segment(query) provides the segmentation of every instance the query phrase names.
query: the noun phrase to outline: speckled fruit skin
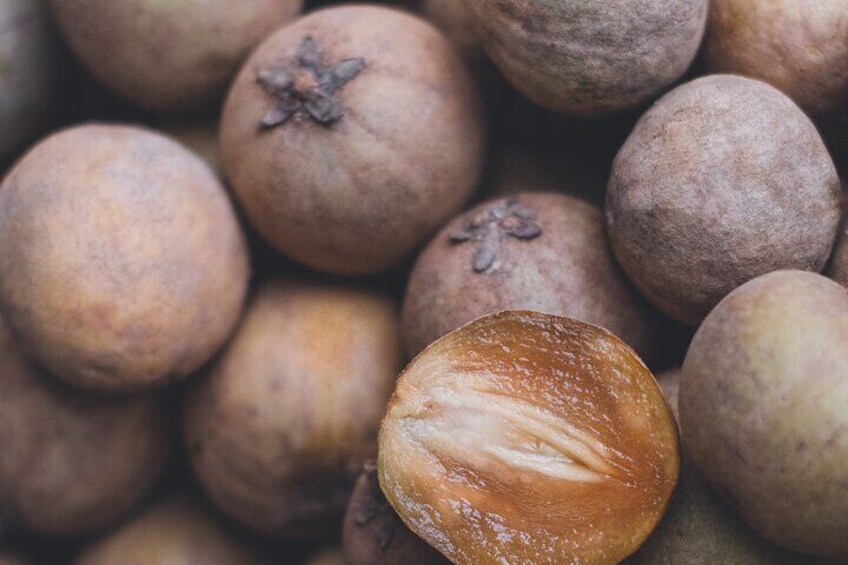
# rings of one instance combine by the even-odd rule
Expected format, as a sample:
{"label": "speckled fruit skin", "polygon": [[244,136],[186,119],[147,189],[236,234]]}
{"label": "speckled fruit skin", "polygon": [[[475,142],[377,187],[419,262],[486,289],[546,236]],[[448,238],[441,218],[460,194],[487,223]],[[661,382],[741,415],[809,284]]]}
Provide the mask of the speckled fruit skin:
{"label": "speckled fruit skin", "polygon": [[345,565],[396,565],[404,563],[418,565],[451,565],[448,561],[437,551],[408,529],[385,498],[379,486],[376,465],[369,461],[355,484],[344,520],[343,529],[343,541]]}
{"label": "speckled fruit skin", "polygon": [[275,29],[293,19],[301,10],[303,0],[128,0],[49,0],[59,26],[69,45],[91,74],[119,96],[149,111],[166,114],[194,114],[214,109],[229,81],[251,49]]}
{"label": "speckled fruit skin", "polygon": [[4,324],[0,328],[0,453],[0,530],[22,530],[43,536],[69,536],[94,532],[111,525],[137,504],[159,477],[168,459],[171,427],[163,400],[151,395],[117,398],[87,395],[55,382],[20,355],[19,349]]}
{"label": "speckled fruit skin", "polygon": [[848,556],[848,486],[845,482],[848,472],[848,357],[844,345],[848,340],[848,295],[843,287],[817,274],[782,270],[752,280],[729,294],[705,319],[694,338],[682,368],[679,404],[683,442],[687,454],[716,489],[725,494],[747,521],[764,536],[789,549],[822,556]]}
{"label": "speckled fruit skin", "polygon": [[[279,250],[312,267],[337,274],[360,275],[387,270],[405,259],[437,226],[457,211],[470,197],[481,173],[485,141],[482,102],[463,62],[448,41],[426,21],[393,9],[373,6],[333,7],[313,13],[274,34],[253,54],[241,72],[225,104],[221,128],[221,148],[224,170],[237,196],[257,230]],[[366,66],[335,95],[343,115],[336,121],[325,125],[300,114],[269,130],[262,130],[258,123],[274,106],[274,101],[256,81],[259,70],[292,66],[307,37],[313,37],[325,66],[360,57]]]}
{"label": "speckled fruit skin", "polygon": [[708,0],[534,0],[471,0],[479,32],[488,53],[514,87],[542,107],[577,117],[598,117],[636,108],[659,94],[684,74],[694,59],[704,32]]}
{"label": "speckled fruit skin", "polygon": [[470,221],[505,203],[508,197],[488,201],[461,215],[445,227],[426,247],[415,264],[408,283],[402,315],[403,336],[408,355],[415,355],[431,342],[464,324],[483,315],[511,309],[527,309],[571,317],[602,326],[619,336],[644,355],[650,353],[653,335],[649,311],[617,267],[607,244],[603,216],[595,207],[575,198],[561,194],[523,193],[513,197],[534,214],[534,221],[542,230],[540,235],[531,240],[521,240],[505,235],[497,246],[497,259],[490,269],[480,273],[473,269],[474,254],[481,246],[481,242],[454,243],[450,237]]}
{"label": "speckled fruit skin", "polygon": [[86,547],[74,561],[74,565],[173,565],[177,564],[228,565],[257,565],[261,563],[248,547],[205,511],[197,501],[187,495],[171,495],[110,534]]}
{"label": "speckled fruit skin", "polygon": [[57,93],[58,71],[58,47],[48,20],[47,10],[42,0],[4,0],[0,6],[0,122],[2,129],[0,136],[0,164],[8,160],[40,133],[49,123]]}
{"label": "speckled fruit skin", "polygon": [[477,320],[433,343],[406,368],[399,379],[380,430],[378,470],[381,489],[407,526],[458,565],[489,563],[554,563],[615,564],[634,552],[659,522],[676,484],[679,465],[677,432],[673,417],[653,376],[630,348],[604,329],[573,320],[532,312],[504,312]]}
{"label": "speckled fruit skin", "polygon": [[377,429],[402,362],[395,302],[386,297],[363,290],[319,282],[276,279],[262,285],[234,339],[209,374],[197,382],[187,395],[185,411],[185,435],[192,467],[206,491],[223,511],[257,532],[279,539],[295,540],[325,536],[340,526],[355,476],[364,461],[375,456]]}
{"label": "speckled fruit skin", "polygon": [[73,385],[108,392],[129,392],[158,386],[189,374],[209,359],[230,334],[240,315],[249,275],[246,245],[234,211],[220,182],[199,158],[175,142],[151,131],[126,126],[82,125],[53,135],[31,150],[8,175],[0,188],[0,304],[11,329],[35,358],[57,376]]}
{"label": "speckled fruit skin", "polygon": [[[637,553],[626,561],[626,565],[711,565],[721,563],[737,565],[788,565],[798,562],[799,557],[785,552],[770,544],[752,530],[710,487],[698,470],[688,463],[684,454],[678,486],[667,512],[660,524]],[[679,369],[660,374],[657,378],[664,395],[676,417],[680,376]]]}
{"label": "speckled fruit skin", "polygon": [[741,77],[714,75],[684,84],[659,101],[640,120],[614,161],[607,194],[607,222],[613,251],[629,277],[657,307],[679,321],[695,326],[729,291],[758,276],[778,269],[823,270],[836,237],[841,214],[841,192],[836,169],[814,125],[790,99],[765,83]]}
{"label": "speckled fruit skin", "polygon": [[813,116],[824,117],[843,110],[848,102],[848,4],[842,0],[821,0],[813,3],[800,0],[712,0],[705,49],[705,62],[710,71],[748,76],[768,82],[790,96],[800,107]]}

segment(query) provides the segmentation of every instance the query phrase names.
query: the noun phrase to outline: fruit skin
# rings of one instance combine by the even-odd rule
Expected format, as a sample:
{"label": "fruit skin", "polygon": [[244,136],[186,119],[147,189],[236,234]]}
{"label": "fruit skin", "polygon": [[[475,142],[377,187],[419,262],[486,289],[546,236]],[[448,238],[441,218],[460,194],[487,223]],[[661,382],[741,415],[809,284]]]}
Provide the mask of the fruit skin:
{"label": "fruit skin", "polygon": [[504,312],[476,320],[432,344],[405,369],[399,380],[380,429],[378,470],[381,489],[408,527],[458,565],[499,562],[616,564],[636,550],[659,521],[675,486],[679,467],[677,433],[673,418],[653,376],[630,348],[604,329],[574,320],[532,312]]}
{"label": "fruit skin", "polygon": [[615,159],[607,193],[607,220],[612,248],[628,276],[654,305],[679,321],[695,326],[724,296],[739,285],[762,274],[781,269],[822,270],[836,238],[841,214],[841,192],[836,169],[814,125],[789,98],[764,83],[741,77],[714,74],[680,86],[654,105],[641,119]]}
{"label": "fruit skin", "polygon": [[301,0],[123,0],[49,0],[57,22],[69,45],[91,74],[116,94],[151,112],[166,114],[196,114],[212,110],[218,102],[227,84],[251,49],[276,28],[292,20],[301,11]]}
{"label": "fruit skin", "polygon": [[476,242],[454,243],[450,237],[470,221],[507,203],[508,197],[487,201],[454,219],[426,247],[415,264],[409,280],[402,313],[403,336],[407,352],[412,357],[434,340],[480,316],[504,310],[527,309],[571,317],[605,327],[644,354],[650,353],[653,335],[652,321],[648,310],[616,265],[607,244],[603,216],[595,207],[573,197],[559,194],[524,193],[513,196],[519,205],[530,210],[542,233],[531,240],[521,240],[505,235],[497,247],[497,260],[490,269],[478,274],[472,267],[473,257],[480,244]]}
{"label": "fruit skin", "polygon": [[55,375],[73,385],[108,392],[131,392],[158,386],[187,375],[208,360],[230,334],[240,314],[250,273],[245,241],[233,209],[220,182],[199,158],[176,143],[151,131],[125,126],[83,125],[54,134],[32,149],[7,176],[0,188],[0,300],[6,320],[27,351]]}
{"label": "fruit skin", "polygon": [[4,131],[0,137],[0,165],[8,160],[48,126],[54,113],[55,100],[58,91],[58,48],[44,3],[40,0],[5,0],[0,6],[0,122]]}
{"label": "fruit skin", "polygon": [[340,526],[356,474],[364,461],[375,456],[377,427],[401,364],[396,306],[391,299],[369,291],[316,281],[273,279],[261,286],[238,332],[208,375],[194,384],[186,396],[184,431],[192,467],[209,496],[222,510],[246,526],[269,537],[291,540],[322,538]]}
{"label": "fruit skin", "polygon": [[74,561],[75,565],[170,565],[178,563],[212,565],[257,565],[261,562],[246,545],[236,538],[222,525],[206,513],[202,505],[189,495],[172,495],[156,504],[129,522],[88,546]]}
{"label": "fruit skin", "polygon": [[[224,107],[221,128],[221,156],[226,175],[252,223],[273,246],[297,260],[315,268],[337,274],[360,275],[387,270],[404,260],[420,242],[470,198],[480,176],[485,143],[482,101],[460,57],[444,37],[422,19],[392,9],[370,6],[324,8],[275,33],[253,54],[238,77]],[[365,67],[334,95],[342,117],[326,125],[299,114],[277,127],[261,130],[258,122],[274,107],[274,100],[257,82],[258,71],[292,67],[308,36],[313,38],[325,66],[360,57]]]}
{"label": "fruit skin", "polygon": [[0,529],[22,530],[42,536],[71,536],[94,532],[111,525],[133,508],[160,477],[168,459],[171,429],[171,422],[163,399],[149,394],[123,398],[96,396],[82,393],[55,382],[24,358],[5,325],[0,325],[0,451]]}
{"label": "fruit skin", "polygon": [[704,32],[708,0],[605,0],[589,2],[582,0],[470,0],[478,31],[488,53],[514,87],[540,106],[576,117],[599,117],[637,108],[659,94],[683,75],[696,56]]}
{"label": "fruit skin", "polygon": [[844,345],[848,339],[848,297],[843,287],[819,275],[795,271],[778,271],[750,281],[727,296],[704,321],[693,339],[682,369],[679,404],[684,450],[713,486],[727,497],[748,523],[773,542],[798,552],[845,558],[848,554],[848,490],[845,483],[848,469],[848,361]]}
{"label": "fruit skin", "polygon": [[449,565],[448,561],[438,552],[413,533],[406,527],[388,502],[380,489],[375,462],[367,462],[354,487],[345,517],[343,528],[343,546],[346,565],[393,565],[405,563],[419,565]]}
{"label": "fruit skin", "polygon": [[464,0],[422,0],[420,8],[424,16],[441,30],[445,35],[456,47],[465,59],[472,64],[478,64],[486,56],[478,34],[474,32],[474,18],[469,4]]}
{"label": "fruit skin", "polygon": [[[720,563],[739,565],[786,564],[797,563],[799,557],[783,551],[767,542],[742,521],[730,507],[710,487],[698,470],[687,461],[684,454],[678,486],[662,522],[635,554],[626,561],[626,565],[710,565]],[[677,406],[680,375],[680,370],[671,370],[656,377],[663,392],[678,421]]]}
{"label": "fruit skin", "polygon": [[848,102],[848,4],[841,0],[824,0],[812,3],[799,0],[712,0],[704,52],[707,68],[712,72],[744,75],[770,83],[785,93],[807,112],[818,118],[831,116],[843,110]]}

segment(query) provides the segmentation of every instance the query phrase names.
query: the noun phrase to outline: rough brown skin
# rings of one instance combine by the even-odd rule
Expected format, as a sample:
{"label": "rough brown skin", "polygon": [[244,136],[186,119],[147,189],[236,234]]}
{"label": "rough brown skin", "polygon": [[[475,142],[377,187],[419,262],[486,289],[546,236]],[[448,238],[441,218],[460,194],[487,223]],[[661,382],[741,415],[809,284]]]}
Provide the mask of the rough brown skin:
{"label": "rough brown skin", "polygon": [[705,46],[705,62],[710,71],[748,76],[768,82],[788,95],[805,111],[818,118],[827,118],[844,109],[848,100],[848,5],[842,0],[824,0],[813,2],[801,0],[712,0]]}
{"label": "rough brown skin", "polygon": [[258,565],[261,561],[246,545],[208,514],[197,500],[185,495],[173,495],[159,502],[140,515],[99,540],[88,545],[74,561],[74,565]]}
{"label": "rough brown skin", "polygon": [[186,397],[185,436],[193,469],[209,495],[222,510],[253,530],[274,538],[292,540],[323,537],[340,526],[354,479],[364,460],[375,456],[377,427],[402,362],[398,334],[396,306],[392,300],[364,290],[317,282],[275,279],[261,287],[237,334],[209,375],[197,382]]}
{"label": "rough brown skin", "polygon": [[458,565],[489,563],[579,563],[588,565],[617,563],[635,551],[660,520],[677,481],[679,466],[677,431],[671,413],[652,375],[631,349],[604,329],[565,318],[530,312],[505,312],[476,320],[432,344],[406,368],[399,379],[380,430],[378,471],[381,489],[408,527]]}
{"label": "rough brown skin", "polygon": [[848,486],[845,481],[848,476],[848,385],[848,357],[844,345],[848,339],[848,294],[842,286],[817,274],[795,271],[778,271],[750,281],[727,296],[703,322],[693,340],[682,369],[679,404],[683,442],[687,454],[714,487],[731,501],[743,518],[768,539],[791,550],[831,557],[848,558]]}
{"label": "rough brown skin", "polygon": [[276,28],[292,20],[301,10],[303,0],[119,0],[49,0],[59,26],[70,46],[92,75],[118,95],[149,111],[167,114],[194,114],[214,109],[229,81],[251,49]]}
{"label": "rough brown skin", "polygon": [[11,171],[0,188],[0,302],[9,325],[29,352],[55,375],[76,386],[111,392],[135,391],[158,386],[189,374],[209,359],[229,335],[240,314],[249,276],[247,251],[241,229],[222,185],[199,158],[173,141],[147,130],[122,126],[86,125],[59,132],[39,144]]}
{"label": "rough brown skin", "polygon": [[419,565],[451,565],[448,561],[437,551],[408,529],[385,498],[379,486],[376,465],[372,462],[368,462],[356,483],[344,518],[343,533],[343,545],[346,565],[397,565],[405,563]]}
{"label": "rough brown skin", "polygon": [[836,237],[841,213],[841,190],[834,165],[814,125],[789,98],[762,82],[726,75],[713,75],[684,84],[659,101],[641,119],[615,159],[607,193],[607,220],[612,246],[618,260],[631,279],[656,306],[681,322],[695,326],[728,292],[756,276],[783,268],[822,271]]}
{"label": "rough brown skin", "polygon": [[[711,565],[722,563],[737,565],[789,565],[803,558],[781,550],[766,541],[752,530],[709,486],[700,473],[686,461],[684,455],[679,482],[670,506],[661,523],[637,552],[625,562],[629,565]],[[657,380],[677,420],[677,405],[680,375],[679,369],[658,375]]]}
{"label": "rough brown skin", "polygon": [[598,117],[637,108],[658,95],[683,75],[694,59],[704,32],[708,0],[605,0],[589,2],[582,0],[470,0],[478,30],[488,53],[514,87],[540,106],[576,117]]}
{"label": "rough brown skin", "polygon": [[[244,67],[228,97],[221,122],[221,152],[226,175],[253,224],[272,245],[297,260],[318,269],[338,274],[359,275],[387,270],[406,258],[423,239],[469,199],[480,174],[484,150],[483,104],[462,61],[445,38],[423,20],[396,10],[371,5],[322,9],[275,33],[255,52]],[[347,74],[313,104],[313,114],[304,100],[319,93],[317,77],[307,66],[299,63],[310,37],[317,53],[319,71],[344,70]],[[275,96],[271,83],[286,76],[292,81]]]}
{"label": "rough brown skin", "polygon": [[[648,309],[619,271],[607,246],[602,214],[594,207],[571,196],[539,193],[524,193],[512,196],[519,207],[526,208],[541,231],[539,235],[529,240],[509,236],[507,227],[491,225],[500,239],[458,242],[453,239],[469,222],[503,208],[509,197],[487,201],[461,215],[446,226],[424,250],[415,264],[408,283],[402,314],[403,337],[408,355],[415,355],[431,342],[464,324],[483,315],[509,309],[528,309],[572,317],[605,327],[632,345],[643,355],[649,353],[652,345],[653,329]],[[475,256],[488,250],[496,256],[490,267],[481,272],[474,270]]]}
{"label": "rough brown skin", "polygon": [[48,21],[47,9],[41,0],[4,0],[0,7],[0,123],[2,127],[0,138],[0,165],[10,159],[49,125],[58,89],[58,48],[53,31]]}
{"label": "rough brown skin", "polygon": [[112,398],[83,394],[51,380],[30,362],[24,360],[6,327],[2,324],[0,332],[0,453],[0,530],[20,530],[43,536],[70,536],[94,532],[113,524],[136,505],[160,476],[168,457],[171,428],[162,399],[149,395],[141,395],[128,398]]}

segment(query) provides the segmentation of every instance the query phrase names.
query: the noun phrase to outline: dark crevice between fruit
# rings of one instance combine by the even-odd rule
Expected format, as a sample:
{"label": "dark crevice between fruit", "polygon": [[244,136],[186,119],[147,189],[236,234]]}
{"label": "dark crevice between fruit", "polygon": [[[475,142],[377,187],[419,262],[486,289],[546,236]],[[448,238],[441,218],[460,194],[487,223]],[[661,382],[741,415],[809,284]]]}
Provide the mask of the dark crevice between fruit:
{"label": "dark crevice between fruit", "polygon": [[386,550],[399,529],[399,519],[390,505],[385,499],[379,486],[375,463],[368,462],[364,468],[368,482],[368,487],[371,494],[362,505],[357,508],[354,518],[356,526],[361,528],[366,527],[371,531],[381,550]]}
{"label": "dark crevice between fruit", "polygon": [[344,87],[357,76],[367,65],[362,57],[346,59],[334,64],[323,63],[320,48],[311,36],[307,36],[299,49],[296,61],[286,67],[270,67],[258,70],[257,82],[274,101],[274,106],[261,119],[259,123],[260,130],[269,130],[282,125],[298,114],[311,119],[323,125],[329,125],[340,119],[345,112],[339,94]]}
{"label": "dark crevice between fruit", "polygon": [[518,240],[529,241],[541,235],[542,229],[535,221],[535,214],[533,210],[519,202],[518,197],[512,196],[471,219],[459,230],[449,234],[450,241],[455,244],[460,244],[471,241],[476,244],[472,261],[472,267],[475,273],[482,273],[488,271],[496,261],[501,242],[506,237],[511,237]]}

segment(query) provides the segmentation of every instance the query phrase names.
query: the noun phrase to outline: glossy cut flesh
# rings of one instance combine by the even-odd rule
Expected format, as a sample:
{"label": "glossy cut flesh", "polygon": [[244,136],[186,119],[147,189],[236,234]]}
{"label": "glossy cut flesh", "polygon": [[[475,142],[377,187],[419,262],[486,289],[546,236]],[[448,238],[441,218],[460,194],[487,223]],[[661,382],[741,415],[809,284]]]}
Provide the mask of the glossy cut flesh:
{"label": "glossy cut flesh", "polygon": [[528,312],[504,313],[479,319],[432,344],[402,374],[380,431],[379,474],[382,490],[407,525],[455,563],[616,563],[634,551],[660,520],[676,481],[679,465],[676,431],[672,416],[652,375],[630,349],[605,330],[569,319]]}

